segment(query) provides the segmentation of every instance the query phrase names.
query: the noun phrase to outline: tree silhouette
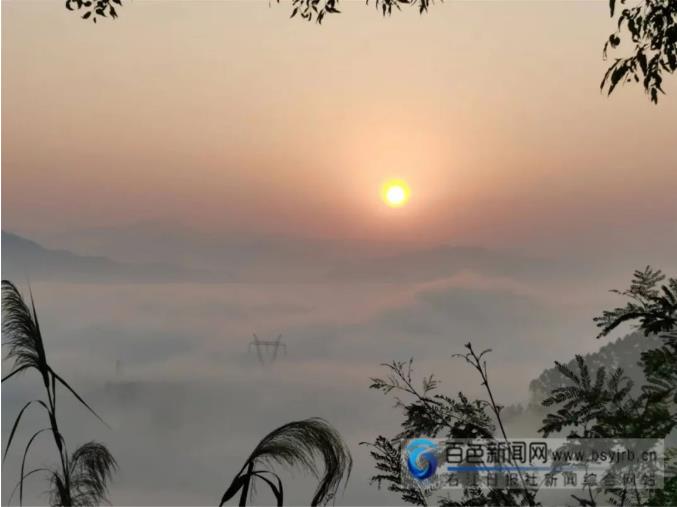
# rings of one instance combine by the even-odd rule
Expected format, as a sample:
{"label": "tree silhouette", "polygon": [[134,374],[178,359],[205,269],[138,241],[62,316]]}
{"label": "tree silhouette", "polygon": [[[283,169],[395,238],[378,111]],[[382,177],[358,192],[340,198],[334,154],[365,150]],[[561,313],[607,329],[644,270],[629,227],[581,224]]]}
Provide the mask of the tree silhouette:
{"label": "tree silhouette", "polygon": [[667,278],[662,272],[647,266],[644,270],[635,272],[629,289],[622,291],[611,291],[630,300],[625,306],[605,311],[594,320],[601,329],[598,338],[605,336],[622,324],[627,323],[634,324],[646,337],[653,336],[657,337],[663,342],[660,346],[646,351],[641,354],[640,364],[649,383],[644,390],[662,392],[668,397],[672,397],[674,403],[677,403],[677,278]]}
{"label": "tree silhouette", "polygon": [[[645,336],[640,332],[634,332],[601,347],[598,351],[582,355],[584,361],[588,368],[595,370],[602,367],[609,369],[622,368],[625,376],[637,385],[641,385],[645,379],[644,371],[640,362],[642,352],[646,352],[657,348],[663,345],[662,339],[654,335]],[[555,389],[566,385],[569,381],[556,366],[546,369],[536,378],[530,382],[529,387],[530,395],[529,408],[540,406],[542,401]],[[563,364],[574,371],[577,367],[577,361],[574,356],[569,362]]]}
{"label": "tree silhouette", "polygon": [[[378,436],[373,443],[362,443],[371,447],[370,453],[375,462],[377,473],[370,480],[380,488],[384,483],[389,490],[399,494],[404,502],[416,505],[427,505],[426,495],[418,488],[405,482],[402,467],[402,447],[404,440],[424,436],[435,438],[503,440],[507,438],[503,425],[501,414],[502,407],[496,404],[488,381],[486,363],[483,358],[489,351],[476,354],[470,344],[466,344],[467,353],[461,355],[480,375],[490,400],[470,400],[460,391],[456,399],[436,392],[440,384],[433,374],[422,379],[421,388],[416,388],[413,376],[413,359],[407,362],[395,361],[383,365],[388,371],[386,378],[373,378],[370,387],[387,395],[395,393],[396,407],[404,411],[404,419],[401,425],[402,431],[392,437]],[[442,500],[440,506],[473,505],[536,505],[533,491],[526,487],[519,489],[504,489],[468,486],[463,488],[461,501]],[[497,424],[500,429],[500,436],[495,436]]]}
{"label": "tree silhouette", "polygon": [[[657,336],[663,341],[658,347],[642,352],[640,362],[646,381],[637,395],[633,395],[633,382],[626,378],[622,369],[617,368],[609,375],[604,367],[599,367],[594,374],[581,356],[576,356],[577,370],[556,362],[557,369],[568,382],[552,391],[550,396],[543,401],[545,407],[558,407],[556,412],[546,415],[541,430],[545,436],[568,429],[571,438],[666,438],[677,426],[677,278],[668,278],[660,271],[647,266],[644,270],[636,270],[629,288],[622,291],[611,291],[630,300],[626,305],[605,311],[594,320],[600,329],[599,338],[607,335],[624,323],[633,323],[646,337]],[[677,477],[673,476],[665,480],[665,487],[662,491],[646,490],[643,495],[635,488],[633,492],[635,503],[648,505],[673,504],[677,503]],[[608,501],[628,502],[629,491],[625,487],[605,489],[613,496]]]}
{"label": "tree silhouette", "polygon": [[[8,347],[7,359],[13,362],[12,371],[2,379],[2,383],[20,373],[33,369],[37,371],[42,379],[46,394],[46,400],[38,399],[27,402],[19,412],[11,429],[3,456],[4,462],[23,414],[32,406],[42,408],[48,417],[49,426],[36,431],[29,439],[24,450],[19,481],[10,497],[10,501],[17,489],[19,493],[19,504],[23,503],[24,480],[36,474],[46,474],[50,484],[50,506],[84,506],[97,505],[106,500],[108,484],[117,467],[115,459],[104,445],[94,442],[83,444],[70,455],[57,421],[57,385],[64,387],[74,395],[76,399],[98,418],[101,419],[82,398],[49,364],[35,306],[31,296],[30,308],[12,281],[2,280],[2,334],[6,341],[2,344]],[[48,432],[52,434],[53,440],[58,451],[60,464],[59,468],[39,467],[26,472],[26,459],[31,446],[39,436]]]}
{"label": "tree silhouette", "polygon": [[[664,439],[677,427],[675,388],[677,372],[677,330],[675,325],[677,294],[677,279],[668,279],[659,271],[649,267],[635,273],[629,289],[614,292],[631,300],[626,305],[606,311],[594,319],[601,330],[599,337],[606,335],[623,323],[635,323],[650,347],[642,351],[637,374],[643,373],[641,389],[634,389],[634,382],[627,377],[622,368],[608,368],[600,363],[612,356],[628,361],[627,354],[611,354],[611,350],[589,362],[578,354],[570,364],[555,363],[555,369],[540,377],[534,386],[545,395],[543,406],[550,410],[543,420],[540,432],[544,437],[564,432],[573,441],[582,438],[617,438]],[[467,353],[461,355],[480,375],[489,399],[471,401],[461,393],[454,399],[434,392],[440,385],[433,375],[424,378],[420,390],[414,386],[412,361],[386,364],[390,374],[384,379],[374,378],[370,387],[387,394],[396,393],[397,406],[405,413],[401,432],[391,438],[379,436],[370,444],[377,471],[371,480],[378,485],[387,484],[389,490],[399,493],[405,502],[417,505],[426,505],[427,499],[423,492],[403,481],[402,444],[404,439],[423,436],[457,439],[472,438],[507,439],[502,420],[503,408],[496,403],[489,385],[486,363],[483,358],[487,351],[477,355],[467,343]],[[648,489],[641,491],[631,485],[600,489],[609,503],[616,505],[677,505],[677,478],[674,474],[666,479],[662,490]],[[535,489],[524,487],[518,491],[475,487],[464,489],[461,501],[441,500],[440,505],[510,505],[535,504]],[[589,498],[572,497],[582,506],[597,506],[596,494],[588,487]],[[639,336],[635,334],[621,342],[635,351]],[[677,449],[668,449],[665,456],[667,465],[677,460]],[[496,425],[501,432],[496,436]]]}

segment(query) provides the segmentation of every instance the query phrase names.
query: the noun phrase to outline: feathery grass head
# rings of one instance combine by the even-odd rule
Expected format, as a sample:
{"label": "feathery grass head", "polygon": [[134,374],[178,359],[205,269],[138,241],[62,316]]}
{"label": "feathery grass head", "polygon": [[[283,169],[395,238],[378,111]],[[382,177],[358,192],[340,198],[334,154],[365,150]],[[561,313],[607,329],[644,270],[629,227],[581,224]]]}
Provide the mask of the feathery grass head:
{"label": "feathery grass head", "polygon": [[[321,476],[314,460],[319,454],[324,462],[324,471],[310,504],[314,506],[328,503],[335,496],[342,481],[347,482],[352,468],[352,460],[349,450],[338,432],[321,418],[311,418],[306,420],[291,422],[276,429],[264,437],[249,456],[240,472],[222,498],[221,505],[243,488],[247,488],[251,478],[256,477],[263,478],[257,467],[263,464],[279,464],[293,467],[299,466],[308,470],[317,477]],[[278,477],[278,488],[266,480],[281,503],[282,487]]]}
{"label": "feathery grass head", "polygon": [[338,432],[325,421],[319,418],[312,418],[304,420],[288,423],[275,430],[262,439],[246,462],[270,461],[291,466],[300,465],[310,470],[314,475],[319,476],[314,460],[315,455],[319,453],[324,461],[325,471],[314,495],[311,504],[316,505],[325,503],[334,496],[344,476],[348,479],[352,466],[352,459],[350,453]]}
{"label": "feathery grass head", "polygon": [[105,446],[97,442],[87,442],[74,451],[71,458],[69,470],[73,504],[82,506],[97,505],[103,502],[107,502],[108,484],[113,474],[117,469],[117,462]]}
{"label": "feathery grass head", "polygon": [[50,483],[49,496],[49,503],[51,507],[60,507],[64,506],[77,507],[99,506],[103,503],[109,503],[107,496],[108,492],[108,484],[117,468],[117,463],[112,455],[104,445],[96,442],[87,442],[74,451],[69,460],[70,465],[66,470],[66,478],[61,471],[54,469],[48,469]]}
{"label": "feathery grass head", "polygon": [[[19,412],[11,428],[2,460],[6,457],[23,414],[31,407],[42,408],[48,414],[49,426],[33,433],[24,450],[18,487],[20,505],[23,500],[24,481],[35,473],[47,473],[50,480],[50,505],[79,506],[98,505],[106,500],[108,482],[117,468],[117,463],[105,446],[93,441],[81,446],[69,457],[66,444],[57,422],[57,384],[65,387],[76,399],[99,419],[103,421],[75,390],[48,363],[35,307],[32,297],[29,306],[15,285],[10,281],[2,280],[2,324],[3,344],[9,348],[6,359],[14,361],[12,370],[2,381],[33,367],[41,374],[47,398],[28,401]],[[60,469],[41,467],[25,473],[26,458],[32,444],[40,434],[51,432],[59,455]]]}
{"label": "feathery grass head", "polygon": [[6,358],[13,361],[12,373],[4,378],[29,368],[35,368],[45,376],[47,371],[46,355],[35,308],[32,299],[30,308],[17,288],[11,281],[2,280],[2,333],[5,340],[4,344],[8,347]]}

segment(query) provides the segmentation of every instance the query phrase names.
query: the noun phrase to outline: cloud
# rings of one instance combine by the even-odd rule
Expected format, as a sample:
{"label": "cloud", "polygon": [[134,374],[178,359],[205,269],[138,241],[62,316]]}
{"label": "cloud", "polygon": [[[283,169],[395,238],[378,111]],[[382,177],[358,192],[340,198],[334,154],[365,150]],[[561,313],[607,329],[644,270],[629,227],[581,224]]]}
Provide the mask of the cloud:
{"label": "cloud", "polygon": [[[64,401],[60,416],[70,446],[94,438],[110,445],[122,468],[111,492],[114,504],[209,504],[215,501],[252,447],[271,429],[288,421],[313,416],[325,417],[345,435],[356,458],[355,472],[346,494],[336,503],[373,505],[398,503],[398,498],[367,484],[374,464],[360,442],[397,431],[399,417],[391,399],[369,389],[370,378],[385,373],[380,363],[414,357],[416,376],[433,372],[442,380],[442,391],[451,395],[461,390],[472,396],[484,394],[475,373],[460,360],[451,358],[470,339],[479,348],[492,347],[488,369],[499,399],[504,403],[526,399],[528,381],[537,376],[553,357],[569,357],[561,336],[584,340],[577,318],[589,319],[590,310],[547,301],[536,290],[510,278],[464,272],[451,277],[410,284],[340,284],[108,285],[35,284],[34,289],[52,362],[109,421],[114,430],[108,431],[72,401]],[[29,375],[3,388],[3,432],[22,404],[38,392],[39,384]],[[262,368],[248,346],[254,329],[263,340],[282,332],[288,351],[276,363]],[[306,503],[313,487],[309,477],[287,476],[291,503]],[[14,485],[18,457],[16,447],[2,472],[6,492]],[[31,459],[33,463],[49,462],[54,455],[46,444]],[[25,442],[28,428],[19,435],[16,443]],[[123,364],[116,374],[117,360]],[[31,425],[41,421],[28,418]]]}

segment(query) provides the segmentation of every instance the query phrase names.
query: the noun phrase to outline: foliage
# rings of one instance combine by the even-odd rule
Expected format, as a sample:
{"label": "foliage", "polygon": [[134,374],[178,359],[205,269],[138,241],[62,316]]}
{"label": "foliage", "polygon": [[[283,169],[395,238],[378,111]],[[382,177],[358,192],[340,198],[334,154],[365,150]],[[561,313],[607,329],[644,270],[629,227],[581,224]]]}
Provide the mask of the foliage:
{"label": "foliage", "polygon": [[[631,6],[627,5],[627,0],[618,0],[623,7],[618,17],[618,30],[611,35],[604,46],[604,56],[606,60],[608,48],[618,49],[623,37],[629,37],[633,45],[632,55],[624,58],[617,58],[607,71],[601,83],[601,88],[611,94],[618,84],[635,81],[641,82],[646,92],[655,104],[658,100],[658,93],[662,92],[663,72],[671,74],[677,69],[677,0],[642,0]],[[610,12],[613,19],[617,6],[617,0],[610,0]]]}
{"label": "foliage", "polygon": [[122,6],[121,0],[66,0],[65,6],[68,10],[81,12],[82,19],[89,19],[96,23],[97,21],[97,17],[104,17],[117,18],[117,11],[115,6]]}
{"label": "foliage", "polygon": [[677,326],[677,278],[670,278],[665,284],[666,276],[660,271],[647,266],[643,271],[636,270],[629,289],[621,291],[615,290],[610,291],[626,297],[631,300],[624,306],[604,311],[601,316],[595,317],[594,321],[601,330],[597,338],[606,336],[620,325],[627,322],[639,321],[638,328],[646,335],[672,331]]}
{"label": "foliage", "polygon": [[666,449],[665,456],[666,469],[671,473],[671,476],[665,480],[663,489],[657,490],[648,498],[646,504],[650,506],[657,506],[661,505],[666,506],[677,505],[677,448]]}
{"label": "foliage", "polygon": [[631,300],[624,306],[605,311],[593,320],[602,329],[597,338],[607,335],[623,323],[634,323],[645,336],[657,335],[663,343],[659,347],[645,351],[641,355],[640,365],[648,382],[643,390],[662,393],[668,397],[672,396],[673,402],[677,402],[677,329],[677,278],[670,278],[666,280],[666,276],[660,271],[647,266],[643,271],[636,270],[629,289],[622,291],[611,291]]}
{"label": "foliage", "polygon": [[547,415],[540,431],[546,436],[570,428],[569,438],[664,438],[677,424],[677,414],[671,414],[665,402],[665,393],[643,392],[640,396],[634,397],[630,394],[633,386],[632,382],[624,376],[622,369],[616,369],[609,375],[604,367],[597,369],[593,379],[588,366],[580,355],[576,355],[578,371],[556,362],[559,372],[570,381],[569,385],[554,389],[550,396],[543,401],[544,407],[559,406],[556,412]]}
{"label": "foliage", "polygon": [[677,331],[662,335],[664,342],[661,347],[647,351],[643,353],[641,362],[648,380],[648,384],[645,388],[646,391],[652,391],[656,393],[663,393],[670,398],[671,395],[673,404],[677,404]]}
{"label": "foliage", "polygon": [[[340,0],[291,0],[292,13],[291,17],[298,16],[306,20],[321,23],[326,15],[340,13],[339,6]],[[117,12],[115,6],[122,6],[122,0],[65,0],[66,9],[73,11],[78,11],[83,19],[88,19],[96,22],[98,17],[104,17],[117,18]],[[413,6],[417,8],[420,14],[426,12],[434,0],[372,0],[373,4],[382,15],[391,15],[394,10],[400,10],[404,7]],[[365,0],[365,4],[369,4],[371,0]]]}
{"label": "foliage", "polygon": [[[602,367],[610,369],[617,368],[622,368],[625,375],[637,385],[641,385],[645,378],[642,366],[639,362],[641,353],[660,347],[663,343],[661,339],[654,335],[645,336],[640,332],[634,332],[603,346],[597,351],[582,356],[587,366],[593,370]],[[562,375],[557,366],[546,369],[536,378],[529,383],[530,397],[530,410],[537,403],[539,407],[542,401],[555,389],[568,384],[568,379]],[[577,365],[576,359],[572,358],[569,362],[564,363],[567,367],[575,369]]]}
{"label": "foliage", "polygon": [[[674,408],[677,371],[677,340],[676,319],[677,281],[673,278],[667,280],[661,272],[648,267],[642,271],[636,271],[629,290],[614,292],[631,300],[624,306],[603,312],[595,321],[601,329],[600,336],[606,336],[623,323],[637,323],[640,334],[625,338],[621,345],[589,362],[578,354],[570,364],[555,363],[555,369],[536,385],[548,392],[542,404],[553,411],[544,418],[540,432],[546,437],[554,433],[568,432],[569,438],[664,438],[677,427],[677,414]],[[401,455],[403,439],[424,435],[432,437],[465,438],[469,435],[495,439],[495,420],[503,439],[507,437],[502,421],[502,407],[496,403],[489,383],[485,355],[488,350],[478,354],[467,344],[467,352],[456,356],[464,358],[480,375],[489,400],[471,402],[460,392],[457,400],[435,393],[439,383],[434,376],[424,377],[420,390],[414,386],[412,362],[395,362],[384,365],[389,372],[385,379],[374,378],[370,387],[387,394],[397,393],[397,406],[404,411],[403,431],[391,438],[380,436],[370,444],[378,473],[371,479],[379,486],[384,483],[407,503],[426,505],[425,493],[403,483]],[[440,505],[515,505],[534,502],[535,491],[525,487],[521,490],[465,489],[460,503],[444,498]],[[677,500],[677,478],[668,478],[664,490],[629,491],[626,487],[604,489],[609,502],[622,505],[632,501],[642,505],[674,504]],[[642,350],[639,366],[643,374],[641,389],[633,389],[634,384],[618,366],[636,356],[638,349]],[[597,505],[591,488],[587,488],[590,499],[571,496],[581,505]],[[646,343],[638,343],[641,335]]]}
{"label": "foliage", "polygon": [[[618,49],[624,37],[628,36],[633,45],[632,56],[616,58],[604,75],[600,87],[610,95],[619,84],[635,81],[641,82],[646,92],[655,104],[658,100],[658,93],[664,93],[662,86],[664,72],[672,75],[677,67],[677,0],[637,0],[636,5],[624,7],[618,16],[618,29],[610,35],[604,46],[604,60],[608,58],[608,48]],[[340,0],[291,0],[291,17],[299,17],[305,20],[321,23],[328,14],[339,14]],[[96,23],[98,17],[117,18],[116,6],[122,6],[121,0],[65,0],[67,9],[80,12],[83,19],[90,19]],[[373,4],[383,16],[390,16],[394,10],[400,10],[404,7],[416,7],[421,14],[427,11],[434,0],[373,0]],[[628,0],[609,0],[611,18],[616,15],[617,2],[625,6]],[[371,0],[364,0],[367,5]]]}
{"label": "foliage", "polygon": [[[303,19],[310,21],[314,20],[320,24],[326,15],[340,13],[338,8],[340,0],[292,0],[292,12],[291,17],[299,16]],[[427,11],[430,5],[435,0],[373,0],[373,3],[378,11],[384,16],[392,14],[393,9],[400,10],[406,6],[417,6],[419,13],[423,13]],[[369,0],[365,0],[366,5],[370,3]]]}
{"label": "foliage", "polygon": [[[488,350],[476,355],[471,345],[467,344],[468,353],[463,355],[474,367],[482,370],[482,382],[491,400],[470,400],[461,392],[454,398],[435,392],[439,386],[437,379],[432,375],[423,378],[420,389],[415,386],[413,371],[413,361],[396,361],[381,365],[387,369],[386,378],[372,378],[370,387],[388,395],[395,393],[396,407],[404,411],[404,419],[401,425],[402,430],[393,437],[378,436],[373,443],[362,443],[371,447],[370,453],[376,464],[377,473],[370,480],[380,488],[385,483],[388,490],[398,493],[404,502],[419,505],[427,505],[427,500],[423,491],[408,485],[403,480],[401,456],[403,440],[423,436],[456,439],[494,439],[496,425],[488,410],[492,410],[505,439],[506,437],[500,415],[501,408],[495,404],[486,373],[486,363],[480,362]],[[464,488],[462,500],[443,499],[440,505],[517,505],[525,503],[533,504],[533,494],[527,490]]]}
{"label": "foliage", "polygon": [[[555,388],[543,402],[545,407],[558,406],[556,412],[546,415],[541,430],[545,436],[568,429],[571,438],[666,438],[677,426],[677,411],[674,406],[677,401],[677,279],[671,278],[665,283],[666,278],[661,271],[648,267],[641,271],[635,271],[629,290],[612,291],[631,300],[626,305],[605,311],[594,319],[601,331],[598,337],[605,336],[624,323],[634,323],[645,336],[659,335],[661,341],[658,347],[642,352],[640,364],[645,376],[645,382],[638,395],[633,395],[633,383],[624,374],[622,369],[617,368],[609,375],[605,367],[599,367],[593,374],[582,356],[576,356],[576,369],[556,362],[557,369],[568,382]],[[637,504],[653,505],[653,501],[676,500],[674,477],[667,480],[666,489],[661,492],[648,490],[648,495],[633,491]],[[626,488],[604,490],[613,496],[608,500],[622,503],[628,501]],[[581,506],[589,501],[580,499]]]}
{"label": "foliage", "polygon": [[[7,359],[13,362],[12,371],[2,379],[3,382],[20,373],[33,369],[41,375],[46,394],[46,400],[38,399],[27,402],[19,412],[12,426],[4,452],[3,461],[6,457],[22,417],[26,410],[33,406],[42,408],[48,416],[49,426],[33,433],[24,450],[19,481],[16,488],[19,492],[19,503],[23,502],[24,480],[35,474],[46,473],[50,483],[50,504],[56,506],[80,506],[97,505],[106,500],[108,483],[117,467],[116,461],[104,445],[94,442],[85,443],[69,455],[64,438],[59,428],[57,418],[57,384],[65,387],[81,403],[98,418],[100,418],[73,388],[49,366],[36,310],[31,296],[30,308],[12,281],[2,280],[2,333],[6,341],[2,344],[8,347]],[[41,467],[26,472],[26,459],[31,446],[40,435],[50,431],[59,454],[60,468]]]}
{"label": "foliage", "polygon": [[347,483],[352,467],[352,459],[349,451],[338,432],[322,419],[312,418],[286,424],[274,430],[263,438],[252,452],[223,495],[219,505],[223,505],[240,492],[240,506],[246,505],[249,493],[253,487],[254,478],[265,482],[274,494],[278,506],[283,505],[284,495],[282,481],[277,474],[262,467],[268,464],[274,463],[291,466],[300,466],[310,471],[318,478],[319,474],[314,459],[317,454],[323,457],[324,473],[310,503],[313,506],[327,503],[333,499],[342,481]]}
{"label": "foliage", "polygon": [[[471,402],[462,392],[458,392],[458,400],[434,392],[440,384],[433,375],[423,378],[421,390],[415,387],[413,377],[413,358],[407,362],[397,361],[381,365],[389,371],[385,379],[372,378],[370,388],[380,391],[385,394],[396,393],[396,406],[404,410],[405,418],[402,424],[402,431],[396,435],[395,439],[405,439],[425,435],[432,437],[476,438],[491,438],[494,431],[493,423],[485,411],[486,403],[479,400]],[[413,400],[406,404],[400,397],[402,393]]]}

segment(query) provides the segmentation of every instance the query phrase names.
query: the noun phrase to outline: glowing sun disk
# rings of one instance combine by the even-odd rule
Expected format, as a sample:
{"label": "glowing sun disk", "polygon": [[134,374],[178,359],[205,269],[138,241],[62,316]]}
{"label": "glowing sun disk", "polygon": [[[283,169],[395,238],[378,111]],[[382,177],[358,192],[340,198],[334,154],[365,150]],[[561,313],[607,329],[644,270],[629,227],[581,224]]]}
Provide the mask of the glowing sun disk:
{"label": "glowing sun disk", "polygon": [[409,198],[409,189],[406,183],[401,180],[392,180],[384,184],[382,190],[382,198],[387,205],[391,207],[400,207],[406,204]]}

